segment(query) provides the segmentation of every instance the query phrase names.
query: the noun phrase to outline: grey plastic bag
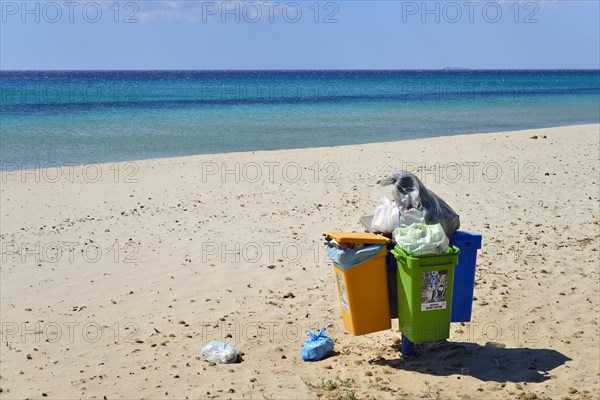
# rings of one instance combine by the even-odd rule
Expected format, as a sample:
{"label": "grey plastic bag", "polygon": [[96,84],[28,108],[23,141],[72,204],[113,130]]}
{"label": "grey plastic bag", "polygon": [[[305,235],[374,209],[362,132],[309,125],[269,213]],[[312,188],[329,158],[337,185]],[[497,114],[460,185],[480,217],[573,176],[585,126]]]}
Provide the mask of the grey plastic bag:
{"label": "grey plastic bag", "polygon": [[421,181],[413,174],[407,171],[398,171],[380,182],[382,186],[394,185],[392,192],[395,201],[402,213],[406,210],[416,209],[422,212],[424,216],[426,224],[431,225],[439,223],[441,224],[447,237],[449,237],[460,228],[460,222],[459,215],[442,199],[433,192],[425,187]]}

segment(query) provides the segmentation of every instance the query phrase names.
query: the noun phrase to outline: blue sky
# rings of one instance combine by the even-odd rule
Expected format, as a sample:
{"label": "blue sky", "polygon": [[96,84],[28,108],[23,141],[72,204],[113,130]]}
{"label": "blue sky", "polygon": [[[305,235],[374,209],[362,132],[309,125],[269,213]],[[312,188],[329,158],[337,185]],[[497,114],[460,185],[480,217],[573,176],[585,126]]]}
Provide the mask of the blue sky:
{"label": "blue sky", "polygon": [[494,69],[600,68],[600,1],[549,1],[537,2],[517,0],[488,1],[295,1],[90,1],[9,1],[1,0],[0,67],[4,69],[435,69],[447,67]]}

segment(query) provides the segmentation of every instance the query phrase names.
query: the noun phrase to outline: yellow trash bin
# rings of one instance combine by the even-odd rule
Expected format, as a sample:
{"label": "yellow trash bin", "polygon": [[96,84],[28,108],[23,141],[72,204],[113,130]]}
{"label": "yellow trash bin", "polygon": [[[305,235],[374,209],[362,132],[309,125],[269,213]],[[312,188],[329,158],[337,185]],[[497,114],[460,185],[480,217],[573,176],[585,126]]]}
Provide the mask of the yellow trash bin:
{"label": "yellow trash bin", "polygon": [[334,262],[334,273],[344,324],[347,330],[354,335],[362,335],[384,330],[391,329],[391,324],[387,280],[386,266],[387,244],[391,241],[384,236],[367,233],[330,232],[326,235],[338,243],[350,244],[383,245],[382,249],[373,257],[363,262],[353,266],[341,266]]}

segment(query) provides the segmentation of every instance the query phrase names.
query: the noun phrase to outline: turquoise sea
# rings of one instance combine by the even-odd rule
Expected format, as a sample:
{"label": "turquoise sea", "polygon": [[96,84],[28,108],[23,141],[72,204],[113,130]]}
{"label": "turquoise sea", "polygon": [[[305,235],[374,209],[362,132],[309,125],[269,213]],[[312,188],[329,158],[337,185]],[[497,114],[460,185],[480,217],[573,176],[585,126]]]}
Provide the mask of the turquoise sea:
{"label": "turquoise sea", "polygon": [[0,156],[2,163],[25,165],[106,162],[212,153],[314,147],[404,140],[427,137],[592,123],[600,123],[600,71],[450,71],[35,71],[0,71]]}

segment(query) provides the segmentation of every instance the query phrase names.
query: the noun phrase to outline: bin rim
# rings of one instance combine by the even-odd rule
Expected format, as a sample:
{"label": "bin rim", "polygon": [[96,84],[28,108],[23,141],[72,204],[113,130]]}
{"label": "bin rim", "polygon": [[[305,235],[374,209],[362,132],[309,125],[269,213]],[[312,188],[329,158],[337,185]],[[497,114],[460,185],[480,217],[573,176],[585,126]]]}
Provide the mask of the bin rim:
{"label": "bin rim", "polygon": [[325,235],[329,238],[333,239],[339,243],[345,243],[368,244],[388,244],[390,241],[390,239],[384,236],[371,233],[357,232],[329,232]]}
{"label": "bin rim", "polygon": [[391,252],[396,257],[394,258],[398,259],[397,253],[402,256],[406,258],[415,259],[413,260],[432,258],[436,258],[448,256],[457,256],[460,254],[460,250],[457,246],[453,245],[448,246],[449,251],[444,252],[446,253],[436,254],[420,255],[418,256],[409,254],[397,244]]}
{"label": "bin rim", "polygon": [[449,237],[451,244],[456,245],[461,245],[470,244],[473,248],[478,250],[481,249],[482,243],[482,234],[474,232],[467,231],[457,230],[453,235]]}

